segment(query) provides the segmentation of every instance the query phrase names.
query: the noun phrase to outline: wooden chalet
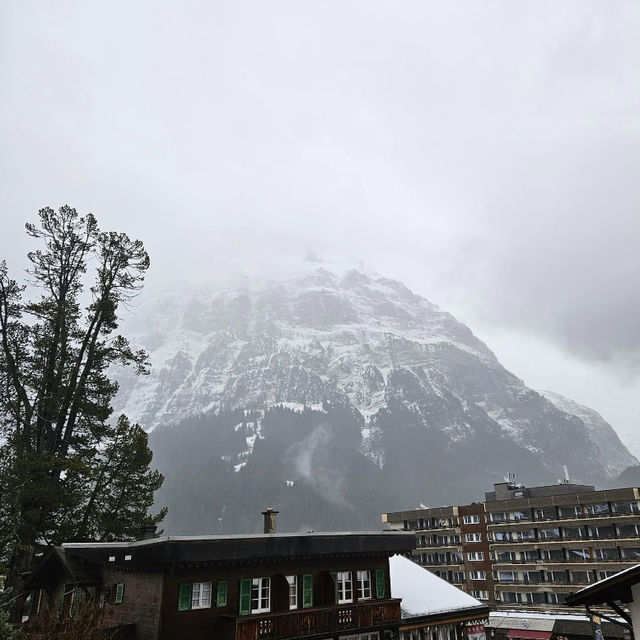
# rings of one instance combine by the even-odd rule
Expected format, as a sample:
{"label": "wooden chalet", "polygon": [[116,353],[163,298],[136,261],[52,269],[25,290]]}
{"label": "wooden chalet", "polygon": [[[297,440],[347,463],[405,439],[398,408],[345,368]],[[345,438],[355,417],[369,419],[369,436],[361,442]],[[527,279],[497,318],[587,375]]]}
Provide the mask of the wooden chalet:
{"label": "wooden chalet", "polygon": [[135,640],[274,640],[296,638],[355,640],[383,640],[397,636],[401,618],[400,600],[391,596],[389,561],[391,555],[408,553],[415,544],[414,534],[401,532],[312,533],[185,537],[161,537],[131,542],[103,543],[72,543],[49,549],[31,576],[27,626],[53,606],[71,614],[81,601],[92,601],[104,609],[104,622],[111,628],[126,629]]}

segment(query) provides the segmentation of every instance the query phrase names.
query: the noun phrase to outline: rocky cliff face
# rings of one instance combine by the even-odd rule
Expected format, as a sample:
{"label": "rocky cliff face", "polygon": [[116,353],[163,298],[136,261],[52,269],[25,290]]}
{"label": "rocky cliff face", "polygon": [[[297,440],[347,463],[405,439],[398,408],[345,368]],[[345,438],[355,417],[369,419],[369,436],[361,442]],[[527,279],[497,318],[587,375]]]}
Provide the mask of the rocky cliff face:
{"label": "rocky cliff face", "polygon": [[[119,407],[151,431],[157,462],[167,477],[162,497],[170,506],[169,531],[202,531],[203,517],[209,532],[251,527],[256,510],[280,500],[291,512],[283,520],[289,527],[376,526],[379,512],[424,503],[438,504],[481,498],[483,491],[508,471],[516,471],[528,483],[558,478],[565,463],[576,480],[599,482],[636,463],[608,423],[589,410],[534,391],[501,366],[491,351],[465,326],[401,284],[361,268],[308,263],[295,276],[271,281],[247,281],[235,286],[163,295],[139,313],[140,327],[133,337],[150,352],[154,368],[150,378],[120,378]],[[214,476],[218,485],[205,490]]]}

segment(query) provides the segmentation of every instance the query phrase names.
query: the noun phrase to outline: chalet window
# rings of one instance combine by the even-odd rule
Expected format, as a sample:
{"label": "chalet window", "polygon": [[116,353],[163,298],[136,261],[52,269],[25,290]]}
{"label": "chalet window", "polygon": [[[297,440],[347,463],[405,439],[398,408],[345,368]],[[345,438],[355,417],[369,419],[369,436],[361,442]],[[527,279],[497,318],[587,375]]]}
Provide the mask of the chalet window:
{"label": "chalet window", "polygon": [[216,607],[223,607],[227,606],[227,582],[223,580],[219,580],[217,584]]}
{"label": "chalet window", "polygon": [[384,571],[381,569],[375,569],[375,580],[376,594],[376,598],[380,599],[384,599],[386,596],[386,585]]}
{"label": "chalet window", "polygon": [[286,577],[289,587],[289,610],[297,609],[298,605],[298,581],[296,575],[291,575]]}
{"label": "chalet window", "polygon": [[262,577],[260,578],[253,578],[251,582],[251,613],[262,613],[270,611],[270,577]]}
{"label": "chalet window", "polygon": [[203,582],[201,583],[192,583],[191,608],[194,609],[209,608],[211,605],[212,582]]}
{"label": "chalet window", "polygon": [[351,572],[338,572],[337,576],[338,594],[338,603],[340,604],[353,602],[353,589]]}
{"label": "chalet window", "polygon": [[366,570],[362,571],[357,571],[357,578],[358,598],[359,600],[370,599],[372,598],[371,577],[370,571]]}

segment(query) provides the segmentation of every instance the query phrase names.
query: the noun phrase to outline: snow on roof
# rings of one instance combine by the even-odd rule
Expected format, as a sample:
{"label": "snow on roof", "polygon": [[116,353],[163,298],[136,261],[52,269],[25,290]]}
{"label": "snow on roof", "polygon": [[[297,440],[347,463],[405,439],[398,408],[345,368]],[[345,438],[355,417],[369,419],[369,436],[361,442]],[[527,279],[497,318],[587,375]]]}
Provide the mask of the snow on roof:
{"label": "snow on roof", "polygon": [[400,555],[395,555],[390,558],[391,597],[396,598],[402,598],[401,607],[403,618],[427,615],[484,606],[481,602],[474,598],[410,560]]}

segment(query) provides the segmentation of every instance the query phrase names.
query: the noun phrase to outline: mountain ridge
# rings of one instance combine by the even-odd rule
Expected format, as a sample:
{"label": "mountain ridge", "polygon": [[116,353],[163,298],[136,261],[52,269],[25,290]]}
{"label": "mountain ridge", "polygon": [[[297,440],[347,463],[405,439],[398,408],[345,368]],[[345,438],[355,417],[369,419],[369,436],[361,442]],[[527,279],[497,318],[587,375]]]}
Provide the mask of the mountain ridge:
{"label": "mountain ridge", "polygon": [[[262,412],[260,419],[235,423],[245,440],[223,437],[208,444],[236,478],[249,473],[269,448],[268,438],[278,441],[283,458],[301,459],[307,446],[311,475],[295,464],[290,478],[280,478],[278,482],[322,483],[330,468],[327,462],[317,465],[314,457],[323,458],[318,442],[354,449],[343,463],[362,467],[362,473],[373,478],[377,473],[357,456],[375,464],[393,495],[429,500],[446,491],[447,479],[455,484],[461,499],[480,481],[488,483],[521,465],[535,480],[557,476],[563,464],[568,464],[573,477],[597,483],[618,475],[622,469],[637,463],[610,426],[596,412],[551,399],[527,387],[519,378],[505,369],[487,346],[453,316],[399,283],[364,269],[308,262],[297,274],[280,279],[247,279],[237,285],[162,296],[142,316],[154,319],[131,337],[149,351],[155,366],[149,379],[121,376],[117,410],[124,412],[150,430],[160,428],[152,440],[159,451],[174,436],[177,426],[205,416],[213,430],[229,428],[225,418],[237,411]],[[288,410],[287,422],[314,425],[312,431],[289,429],[287,440],[271,417]],[[468,470],[478,476],[473,482],[451,477],[457,460],[465,460]],[[407,490],[415,481],[431,486],[423,491]],[[421,456],[433,466],[427,471],[419,469]],[[171,460],[158,453],[164,464],[171,466]],[[333,424],[338,418],[343,432]]]}

